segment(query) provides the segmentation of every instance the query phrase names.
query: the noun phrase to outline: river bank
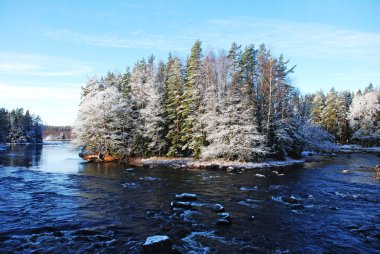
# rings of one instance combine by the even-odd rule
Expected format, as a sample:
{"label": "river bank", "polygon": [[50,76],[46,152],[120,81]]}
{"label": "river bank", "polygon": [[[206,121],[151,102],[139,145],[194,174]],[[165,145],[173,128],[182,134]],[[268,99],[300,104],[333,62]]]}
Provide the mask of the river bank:
{"label": "river bank", "polygon": [[364,147],[359,145],[351,144],[346,144],[348,145],[344,145],[338,146],[338,152],[345,153],[365,152],[368,153],[380,153],[380,147],[377,146],[373,147]]}
{"label": "river bank", "polygon": [[243,170],[273,168],[280,168],[292,166],[299,166],[304,164],[305,160],[298,160],[290,159],[282,161],[268,161],[255,163],[251,162],[227,161],[222,159],[206,160],[199,160],[192,158],[177,158],[155,157],[149,158],[132,158],[128,160],[128,165],[134,166],[147,167],[160,167],[183,168],[204,169],[233,171],[234,170]]}

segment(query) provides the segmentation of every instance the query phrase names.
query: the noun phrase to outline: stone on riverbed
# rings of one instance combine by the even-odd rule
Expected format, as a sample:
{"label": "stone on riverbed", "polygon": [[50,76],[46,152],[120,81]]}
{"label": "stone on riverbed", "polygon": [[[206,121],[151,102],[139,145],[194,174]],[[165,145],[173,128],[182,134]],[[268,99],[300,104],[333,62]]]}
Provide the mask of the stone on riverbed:
{"label": "stone on riverbed", "polygon": [[218,216],[217,225],[221,225],[222,226],[227,225],[231,225],[232,222],[231,217],[229,213],[218,213],[217,216]]}
{"label": "stone on riverbed", "polygon": [[176,200],[181,201],[193,201],[197,200],[197,196],[196,194],[188,193],[184,193],[180,194],[176,194],[175,196]]}
{"label": "stone on riverbed", "polygon": [[182,208],[188,210],[192,209],[192,204],[189,202],[175,201],[173,201],[170,203],[171,209],[178,208]]}
{"label": "stone on riverbed", "polygon": [[292,197],[283,197],[280,199],[284,202],[291,204],[298,204],[299,202],[298,200]]}
{"label": "stone on riverbed", "polygon": [[234,167],[230,166],[229,167],[228,166],[226,170],[229,174],[230,173],[234,171]]}
{"label": "stone on riverbed", "polygon": [[265,175],[259,174],[255,174],[256,177],[261,178],[265,178]]}
{"label": "stone on riverbed", "polygon": [[220,212],[224,212],[225,210],[225,209],[222,205],[218,204],[215,204],[213,207],[213,211],[220,213]]}
{"label": "stone on riverbed", "polygon": [[172,242],[168,236],[164,235],[154,235],[156,236],[152,236],[148,237],[142,247],[143,249],[143,253],[165,253],[169,252],[172,248]]}

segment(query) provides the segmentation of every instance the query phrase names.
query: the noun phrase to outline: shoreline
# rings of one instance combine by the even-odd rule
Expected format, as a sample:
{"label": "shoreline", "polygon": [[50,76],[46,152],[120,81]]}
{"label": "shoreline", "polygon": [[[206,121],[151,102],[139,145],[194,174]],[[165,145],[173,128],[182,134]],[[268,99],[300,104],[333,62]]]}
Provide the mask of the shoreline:
{"label": "shoreline", "polygon": [[306,161],[302,159],[300,160],[290,159],[282,161],[270,161],[270,160],[262,162],[250,162],[228,161],[222,159],[206,160],[190,158],[177,158],[155,157],[149,158],[131,158],[126,161],[128,165],[132,166],[145,167],[168,167],[178,169],[184,168],[197,169],[220,170],[232,171],[237,170],[267,169],[271,169],[288,167],[293,166],[302,166]]}
{"label": "shoreline", "polygon": [[368,147],[364,147],[359,145],[353,144],[349,144],[345,145],[342,145],[338,146],[337,151],[337,152],[342,153],[358,153],[362,152],[369,153],[380,153],[380,147],[376,146]]}

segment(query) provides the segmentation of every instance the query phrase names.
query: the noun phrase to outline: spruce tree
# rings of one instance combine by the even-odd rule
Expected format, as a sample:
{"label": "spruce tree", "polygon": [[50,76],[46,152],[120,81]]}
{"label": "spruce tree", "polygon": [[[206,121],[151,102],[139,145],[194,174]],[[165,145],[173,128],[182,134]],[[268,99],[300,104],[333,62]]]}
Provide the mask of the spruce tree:
{"label": "spruce tree", "polygon": [[322,115],[325,105],[325,99],[326,99],[323,91],[321,90],[319,90],[314,96],[312,103],[311,114],[313,123],[318,125],[322,125]]}
{"label": "spruce tree", "polygon": [[168,156],[182,156],[182,148],[183,144],[181,140],[181,120],[182,122],[181,107],[182,102],[181,98],[182,96],[183,76],[180,61],[178,58],[170,58],[168,63],[167,74],[168,78],[166,82],[166,90],[165,109],[165,113],[168,124],[168,132],[166,136],[169,144]]}
{"label": "spruce tree", "polygon": [[200,156],[201,151],[204,141],[204,137],[203,128],[201,120],[202,108],[201,102],[202,84],[202,75],[203,71],[202,62],[202,54],[201,43],[198,39],[194,44],[191,50],[191,54],[188,60],[187,71],[187,77],[182,98],[181,116],[183,120],[181,128],[182,134],[181,140],[184,144],[183,149],[187,155],[192,155],[197,158]]}
{"label": "spruce tree", "polygon": [[327,94],[325,107],[322,113],[322,124],[325,129],[332,134],[336,136],[337,132],[337,128],[338,110],[338,103],[337,105],[338,99],[338,95],[335,89],[336,88],[331,88],[328,94]]}

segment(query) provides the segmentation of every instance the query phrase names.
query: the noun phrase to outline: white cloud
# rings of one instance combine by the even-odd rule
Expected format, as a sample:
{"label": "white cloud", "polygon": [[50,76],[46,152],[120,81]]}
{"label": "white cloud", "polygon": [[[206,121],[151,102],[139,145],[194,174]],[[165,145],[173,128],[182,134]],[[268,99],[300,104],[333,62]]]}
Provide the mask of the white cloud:
{"label": "white cloud", "polygon": [[[167,36],[158,34],[142,32],[143,31],[135,31],[130,33],[126,35],[121,35],[118,33],[111,33],[99,35],[88,34],[84,33],[80,33],[72,31],[65,29],[67,30],[57,30],[46,32],[45,35],[58,41],[63,41],[81,44],[104,47],[117,48],[127,48],[150,49],[156,49],[156,50],[168,52],[173,50],[178,51],[184,51],[189,49],[182,44],[183,40],[176,40],[174,37],[169,39]],[[193,37],[190,41],[194,41]]]}
{"label": "white cloud", "polygon": [[[323,58],[330,59],[336,58],[341,59],[353,59],[361,61],[379,62],[380,56],[380,33],[370,33],[344,29],[312,23],[300,23],[278,20],[259,20],[252,18],[239,18],[237,19],[213,20],[209,22],[208,26],[213,33],[211,41],[214,40],[220,41],[225,40],[236,40],[240,43],[246,44],[251,43],[259,43],[263,42],[273,47],[275,51],[280,51],[288,55],[310,59],[319,59]],[[212,27],[218,27],[218,31],[224,31],[224,33],[216,33]],[[208,30],[204,34],[207,37]]]}
{"label": "white cloud", "polygon": [[284,52],[286,56],[295,57],[300,57],[304,59],[329,59],[333,58],[346,60],[351,59],[359,61],[373,62],[378,64],[380,60],[380,34],[343,29],[312,23],[299,23],[280,20],[266,20],[249,17],[241,18],[210,20],[198,23],[190,23],[186,24],[173,34],[157,33],[153,31],[132,31],[127,34],[116,32],[100,35],[76,32],[69,30],[56,30],[44,33],[45,35],[56,40],[95,46],[117,48],[127,48],[154,49],[167,52],[171,51],[188,52],[192,44],[197,38],[201,39],[206,47],[223,48],[228,48],[233,41],[246,45],[251,43],[258,44],[263,42],[277,52]]}
{"label": "white cloud", "polygon": [[39,76],[58,76],[79,76],[87,74],[93,71],[91,67],[82,63],[69,59],[58,57],[28,54],[21,54],[5,52],[0,52],[0,74],[4,75],[8,75]]}
{"label": "white cloud", "polygon": [[80,100],[81,88],[80,90],[81,85],[68,84],[68,86],[62,84],[58,87],[50,86],[49,87],[43,86],[23,86],[0,83],[0,100],[1,104],[0,107],[4,107],[8,109],[20,108],[29,109],[34,114],[40,115],[44,123],[55,125],[70,125],[74,122]]}

